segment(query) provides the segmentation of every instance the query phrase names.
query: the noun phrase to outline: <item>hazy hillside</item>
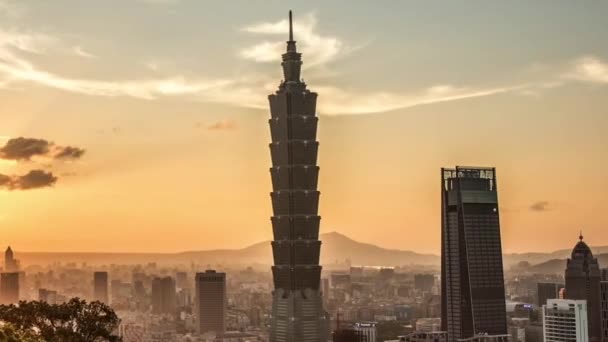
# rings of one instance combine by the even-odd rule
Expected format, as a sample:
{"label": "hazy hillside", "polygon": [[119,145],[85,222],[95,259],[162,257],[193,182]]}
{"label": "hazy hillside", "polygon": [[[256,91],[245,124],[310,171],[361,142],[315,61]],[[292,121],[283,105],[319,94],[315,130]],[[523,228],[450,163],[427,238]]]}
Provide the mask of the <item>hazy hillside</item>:
{"label": "hazy hillside", "polygon": [[[525,271],[536,273],[546,274],[557,273],[561,274],[565,271],[566,265],[566,258],[562,259],[554,259],[537,264],[531,266]],[[599,254],[601,255],[594,254],[598,259],[601,268],[605,268],[608,267],[608,254]]]}
{"label": "hazy hillside", "polygon": [[[266,241],[241,249],[225,250],[192,251],[166,254],[154,253],[141,254],[133,253],[49,253],[17,252],[17,256],[25,264],[44,264],[48,262],[86,262],[92,264],[122,264],[155,262],[162,263],[187,263],[194,262],[204,264],[262,264],[271,265],[272,259],[270,241]],[[385,249],[374,245],[355,241],[339,233],[332,232],[321,235],[322,245],[321,259],[323,264],[342,262],[349,258],[353,265],[376,265],[380,266],[419,265],[434,265],[439,264],[439,257],[435,255],[423,254],[407,251]]]}
{"label": "hazy hillside", "polygon": [[[198,251],[190,251],[177,253],[41,253],[16,251],[18,258],[25,264],[45,264],[49,262],[86,262],[92,264],[127,264],[152,262],[163,263],[188,263],[193,262],[201,264],[227,264],[250,265],[254,264],[271,265],[272,259],[270,241],[264,241],[242,249],[233,249]],[[321,234],[322,245],[321,260],[323,264],[344,263],[348,258],[352,265],[384,266],[429,265],[437,266],[441,263],[438,255],[416,253],[416,252],[384,248],[371,244],[355,241],[344,235],[336,232]],[[504,268],[508,269],[519,262],[525,261],[531,264],[539,272],[553,273],[564,268],[566,258],[570,256],[571,250],[564,249],[549,253],[536,253],[504,254]],[[593,252],[597,255],[608,252],[608,247],[592,247]],[[602,254],[599,262],[604,267],[608,267],[608,254]]]}

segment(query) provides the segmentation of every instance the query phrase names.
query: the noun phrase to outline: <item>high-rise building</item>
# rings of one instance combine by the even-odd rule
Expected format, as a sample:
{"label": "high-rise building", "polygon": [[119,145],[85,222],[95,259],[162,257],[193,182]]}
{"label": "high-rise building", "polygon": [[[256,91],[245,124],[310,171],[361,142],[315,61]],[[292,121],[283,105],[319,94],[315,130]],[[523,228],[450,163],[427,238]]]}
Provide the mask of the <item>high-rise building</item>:
{"label": "high-rise building", "polygon": [[560,290],[566,286],[564,284],[554,283],[537,283],[537,295],[538,301],[537,303],[539,307],[546,304],[548,299],[558,299],[560,295]]}
{"label": "high-rise building", "polygon": [[8,304],[17,303],[19,300],[19,272],[3,272],[0,276],[0,302],[3,304]]}
{"label": "high-rise building", "polygon": [[417,290],[423,291],[430,292],[435,284],[435,276],[432,274],[415,274],[414,277],[414,285]]}
{"label": "high-rise building", "polygon": [[603,342],[608,342],[608,281],[602,281],[600,284],[600,297],[601,319],[601,327],[602,325],[601,331],[602,335],[601,340]]}
{"label": "high-rise building", "polygon": [[608,281],[608,268],[603,268],[601,271],[602,276],[602,280],[604,281]]}
{"label": "high-rise building", "polygon": [[176,273],[176,287],[182,289],[188,288],[192,288],[192,284],[191,281],[188,281],[188,273],[186,272],[180,271]]}
{"label": "high-rise building", "polygon": [[99,301],[107,304],[109,303],[108,298],[109,295],[108,290],[108,273],[100,271],[101,272],[94,272],[94,290],[93,292],[95,301]]}
{"label": "high-rise building", "polygon": [[195,279],[195,308],[196,326],[198,334],[203,334],[209,332],[213,332],[217,334],[223,334],[226,329],[227,300],[226,285],[226,274],[217,272],[213,270],[208,270],[203,273],[197,273]]}
{"label": "high-rise building", "polygon": [[511,338],[509,334],[492,335],[485,333],[481,333],[474,336],[468,338],[458,339],[457,342],[510,342]]}
{"label": "high-rise building", "polygon": [[597,342],[601,341],[601,319],[600,296],[600,288],[601,274],[598,262],[594,257],[588,245],[584,242],[581,234],[578,242],[572,251],[571,258],[567,260],[567,265],[565,273],[565,293],[566,299],[581,300],[586,300],[587,316],[589,327],[588,332],[590,342]]}
{"label": "high-rise building", "polygon": [[339,329],[333,332],[332,341],[335,342],[367,342],[366,336],[360,331],[354,330],[356,329],[352,329],[346,328],[348,329]]}
{"label": "high-rise building", "polygon": [[52,290],[48,290],[40,287],[39,292],[39,301],[48,303],[49,304],[57,304],[57,292]]}
{"label": "high-rise building", "polygon": [[151,297],[152,301],[152,313],[157,314],[175,314],[177,306],[176,289],[175,280],[171,277],[155,277],[152,281]]}
{"label": "high-rise building", "polygon": [[5,262],[4,271],[7,272],[17,272],[19,269],[19,262],[14,257],[14,253],[11,248],[9,245],[5,252]]}
{"label": "high-rise building", "polygon": [[545,342],[589,342],[588,334],[587,309],[585,300],[549,299],[543,307],[543,333]]}
{"label": "high-rise building", "polygon": [[377,331],[376,322],[358,322],[353,325],[353,329],[356,331],[360,332],[360,334],[364,337],[364,341],[369,342],[376,342]]}
{"label": "high-rise building", "polygon": [[457,167],[453,169],[442,169],[441,180],[442,192],[442,250],[441,273],[442,311],[442,330],[448,332],[449,341],[455,341],[485,334],[497,336],[507,335],[506,309],[498,202],[496,175],[494,168],[479,168]]}
{"label": "high-rise building", "polygon": [[271,174],[273,189],[271,195],[273,211],[272,221],[273,237],[272,245],[274,264],[272,268],[274,286],[270,335],[270,342],[313,342],[326,341],[328,337],[328,327],[323,307],[320,286],[321,267],[319,263],[320,254],[318,202],[320,193],[317,189],[318,172],[317,159],[318,143],[316,139],[317,126],[316,105],[317,94],[310,91],[300,77],[302,63],[301,56],[296,49],[296,43],[293,39],[291,12],[289,18],[289,39],[287,43],[287,51],[282,56],[283,80],[274,94],[269,95],[271,117],[269,121],[272,140],[270,147],[272,163]]}
{"label": "high-rise building", "polygon": [[448,342],[447,336],[447,332],[442,331],[428,332],[423,332],[417,331],[410,334],[404,336],[400,336],[398,341],[401,342]]}

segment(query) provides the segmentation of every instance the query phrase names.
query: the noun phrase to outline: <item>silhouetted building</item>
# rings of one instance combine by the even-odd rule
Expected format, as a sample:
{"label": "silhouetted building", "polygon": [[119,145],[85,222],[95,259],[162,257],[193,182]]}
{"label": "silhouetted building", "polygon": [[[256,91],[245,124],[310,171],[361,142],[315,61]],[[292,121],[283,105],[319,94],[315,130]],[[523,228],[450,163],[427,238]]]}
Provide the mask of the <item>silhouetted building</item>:
{"label": "silhouetted building", "polygon": [[601,273],[597,259],[593,257],[591,250],[583,240],[582,233],[572,252],[571,258],[567,260],[567,267],[565,273],[565,293],[566,299],[583,300],[587,300],[587,316],[589,327],[589,341],[593,342],[597,342],[601,341],[601,319],[600,296],[600,289]]}
{"label": "silhouetted building", "polygon": [[379,273],[379,277],[384,280],[389,280],[393,278],[395,274],[395,272],[394,268],[386,268],[382,267],[384,268],[380,268]]}
{"label": "silhouetted building", "polygon": [[608,268],[604,268],[601,270],[602,276],[602,280],[604,281],[608,281]]}
{"label": "silhouetted building", "polygon": [[416,330],[414,331],[419,332],[433,332],[440,331],[441,329],[441,322],[440,318],[430,317],[428,318],[421,318],[417,319],[415,324]]}
{"label": "silhouetted building", "polygon": [[546,305],[543,306],[543,319],[544,341],[547,342],[588,342],[587,317],[587,309],[585,300],[577,300],[549,299]]}
{"label": "silhouetted building", "polygon": [[192,288],[192,286],[191,281],[188,280],[188,276],[187,272],[186,272],[181,271],[176,273],[176,287],[182,289],[188,288]]}
{"label": "silhouetted building", "polygon": [[95,301],[99,301],[107,304],[109,303],[108,298],[109,295],[108,290],[108,272],[94,272],[94,290],[93,292]]}
{"label": "silhouetted building", "polygon": [[214,332],[217,334],[223,334],[226,329],[226,313],[227,307],[226,280],[226,274],[217,272],[213,270],[208,270],[203,273],[197,273],[195,279],[195,310],[197,333],[202,334],[208,332]]}
{"label": "silhouetted building", "polygon": [[600,299],[601,315],[602,323],[601,321],[602,331],[602,342],[608,342],[608,281],[602,281],[600,284]]}
{"label": "silhouetted building", "polygon": [[19,300],[19,272],[3,272],[0,276],[0,296],[2,304],[8,304],[17,303]]}
{"label": "silhouetted building", "polygon": [[442,258],[441,262],[442,320],[442,330],[447,331],[450,341],[475,337],[482,333],[496,336],[507,335],[507,329],[504,282],[496,176],[494,168],[477,168],[457,167],[453,169],[442,169],[441,180],[442,192]]}
{"label": "silhouetted building", "polygon": [[414,277],[414,285],[417,290],[423,291],[427,291],[427,292],[431,291],[435,283],[435,278],[433,274],[415,274]]}
{"label": "silhouetted building", "polygon": [[405,336],[400,336],[398,341],[402,342],[447,342],[448,340],[447,332],[443,331],[425,332],[416,331],[416,332],[410,334]]}
{"label": "silhouetted building", "polygon": [[538,301],[537,303],[539,307],[546,304],[548,299],[559,299],[560,290],[566,286],[564,284],[552,283],[537,283],[537,293]]}
{"label": "silhouetted building", "polygon": [[543,326],[542,323],[533,323],[533,324],[526,325],[524,329],[525,333],[525,341],[528,342],[544,342]]}
{"label": "silhouetted building", "polygon": [[5,252],[5,262],[4,271],[7,272],[17,272],[19,269],[19,261],[14,258],[14,254],[10,246],[9,245]]}
{"label": "silhouetted building", "polygon": [[352,329],[340,329],[333,332],[332,341],[335,342],[367,342],[366,336],[363,333],[363,332]]}
{"label": "silhouetted building", "polygon": [[271,195],[273,211],[272,223],[274,239],[272,243],[274,265],[272,269],[274,286],[270,335],[270,342],[313,342],[326,341],[328,337],[328,327],[323,307],[320,286],[321,267],[319,263],[320,251],[318,206],[320,193],[317,189],[318,172],[317,161],[318,143],[316,139],[317,126],[316,105],[317,94],[308,90],[305,83],[299,78],[302,64],[301,55],[296,49],[296,43],[293,39],[290,11],[289,30],[289,39],[287,43],[287,51],[282,56],[282,64],[284,80],[274,94],[269,95],[271,117],[269,121],[272,140],[270,147],[272,163],[271,174],[273,189]]}
{"label": "silhouetted building", "polygon": [[49,304],[57,304],[57,292],[52,290],[48,290],[40,287],[39,292],[39,301],[48,303]]}
{"label": "silhouetted building", "polygon": [[510,335],[506,334],[494,335],[487,334],[485,333],[481,333],[472,337],[460,339],[456,340],[459,342],[510,342]]}
{"label": "silhouetted building", "polygon": [[157,314],[175,314],[177,306],[176,291],[176,287],[175,280],[170,277],[155,277],[152,281],[152,289],[151,293],[152,305],[152,313]]}

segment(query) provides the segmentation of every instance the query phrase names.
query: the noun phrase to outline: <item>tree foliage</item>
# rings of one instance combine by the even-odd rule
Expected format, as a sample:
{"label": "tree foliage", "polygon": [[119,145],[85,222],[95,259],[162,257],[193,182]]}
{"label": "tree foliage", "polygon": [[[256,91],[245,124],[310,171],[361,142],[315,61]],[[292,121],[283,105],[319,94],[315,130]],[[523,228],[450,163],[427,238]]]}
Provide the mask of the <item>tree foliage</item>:
{"label": "tree foliage", "polygon": [[42,301],[22,301],[17,305],[0,305],[0,321],[13,327],[18,331],[41,337],[42,341],[55,342],[109,342],[120,341],[119,337],[113,334],[118,327],[120,321],[114,311],[107,305],[97,301],[88,303],[78,298],[74,298],[65,303],[52,305]]}
{"label": "tree foliage", "polygon": [[41,338],[32,333],[27,331],[23,331],[19,330],[10,324],[5,324],[0,327],[0,342],[45,342]]}

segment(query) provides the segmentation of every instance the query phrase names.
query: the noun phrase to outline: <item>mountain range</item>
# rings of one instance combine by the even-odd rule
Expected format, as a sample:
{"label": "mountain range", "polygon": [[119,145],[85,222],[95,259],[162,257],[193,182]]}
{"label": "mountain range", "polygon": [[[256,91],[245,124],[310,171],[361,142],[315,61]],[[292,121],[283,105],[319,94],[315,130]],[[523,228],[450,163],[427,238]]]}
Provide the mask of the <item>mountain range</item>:
{"label": "mountain range", "polygon": [[[142,264],[152,262],[163,264],[193,263],[204,264],[240,265],[271,265],[272,259],[270,241],[265,241],[240,249],[225,249],[181,252],[177,253],[79,253],[45,252],[16,252],[17,257],[21,260],[22,264],[45,264],[55,262],[86,262],[90,264]],[[424,254],[411,251],[384,248],[371,244],[356,241],[338,232],[322,233],[320,237],[323,243],[321,261],[322,265],[344,264],[348,261],[352,265],[381,266],[413,266],[413,265],[438,267],[440,263],[440,256],[432,254]],[[509,268],[523,261],[528,263],[531,270],[535,269],[548,271],[562,270],[565,266],[565,259],[570,256],[571,250],[564,249],[548,253],[526,253],[504,254],[504,260],[505,268]],[[597,255],[602,254],[600,264],[608,265],[608,246],[591,248]]]}

